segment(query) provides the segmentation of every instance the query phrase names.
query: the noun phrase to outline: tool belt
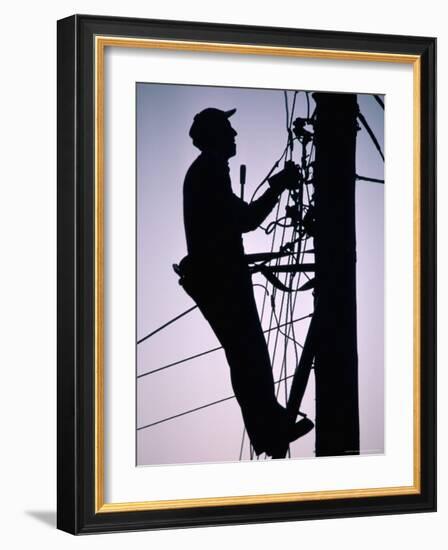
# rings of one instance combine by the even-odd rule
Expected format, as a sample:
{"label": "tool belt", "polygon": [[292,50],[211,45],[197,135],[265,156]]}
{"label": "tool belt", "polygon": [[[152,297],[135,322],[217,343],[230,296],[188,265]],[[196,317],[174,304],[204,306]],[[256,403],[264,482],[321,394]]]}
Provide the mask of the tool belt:
{"label": "tool belt", "polygon": [[191,277],[191,258],[187,255],[177,264],[172,265],[174,271],[179,277],[178,283],[183,287],[186,279]]}
{"label": "tool belt", "polygon": [[[217,274],[225,272],[228,267],[229,262],[225,262],[221,264],[214,262],[200,262],[194,261],[188,254],[177,264],[173,264],[173,270],[179,277],[179,284],[187,290],[186,285],[190,288],[196,283],[204,283],[206,280],[209,285],[211,281],[210,277],[215,278]],[[249,267],[249,273],[255,273],[259,272],[276,288],[285,292],[291,292],[293,289],[287,286],[279,280],[279,278],[264,265],[257,264]],[[253,261],[250,255],[245,256],[246,266]]]}

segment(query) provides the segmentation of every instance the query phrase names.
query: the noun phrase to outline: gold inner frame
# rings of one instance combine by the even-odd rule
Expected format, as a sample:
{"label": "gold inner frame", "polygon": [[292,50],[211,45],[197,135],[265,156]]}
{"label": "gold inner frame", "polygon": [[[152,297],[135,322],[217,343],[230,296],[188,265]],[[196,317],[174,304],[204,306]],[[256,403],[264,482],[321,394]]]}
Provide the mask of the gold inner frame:
{"label": "gold inner frame", "polygon": [[[420,221],[420,185],[421,148],[420,139],[421,113],[421,61],[418,55],[410,55],[285,47],[279,47],[186,41],[126,38],[106,36],[96,36],[94,48],[95,60],[95,274],[95,355],[94,359],[95,381],[95,513],[102,513],[251,504],[327,500],[336,499],[419,494],[421,482],[421,459],[420,452],[421,436],[420,413],[421,402],[420,375],[420,313],[421,309],[420,282],[420,248],[421,244]],[[105,503],[104,498],[104,205],[104,62],[105,48],[109,47],[142,48],[206,52],[296,57],[321,59],[412,64],[413,69],[413,271],[414,322],[413,327],[413,442],[413,485],[405,486],[292,493],[283,493],[205,498],[115,503]]]}

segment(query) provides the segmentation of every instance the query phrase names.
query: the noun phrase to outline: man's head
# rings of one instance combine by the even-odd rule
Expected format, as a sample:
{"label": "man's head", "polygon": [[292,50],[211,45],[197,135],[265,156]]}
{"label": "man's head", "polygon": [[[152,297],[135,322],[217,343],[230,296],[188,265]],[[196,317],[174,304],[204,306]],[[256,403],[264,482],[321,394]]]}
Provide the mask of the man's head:
{"label": "man's head", "polygon": [[235,113],[236,109],[225,111],[214,108],[207,108],[195,115],[189,134],[193,141],[194,145],[204,152],[214,152],[222,155],[226,158],[230,158],[236,154],[236,150],[235,137],[237,133],[232,127],[228,119]]}

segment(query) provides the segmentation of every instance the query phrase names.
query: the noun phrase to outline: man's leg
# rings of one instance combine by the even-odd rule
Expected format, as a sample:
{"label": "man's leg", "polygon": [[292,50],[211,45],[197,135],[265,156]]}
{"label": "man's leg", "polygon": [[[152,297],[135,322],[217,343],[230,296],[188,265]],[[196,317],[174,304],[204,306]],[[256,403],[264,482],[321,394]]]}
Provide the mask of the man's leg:
{"label": "man's leg", "polygon": [[213,289],[205,285],[198,285],[196,291],[191,290],[190,294],[211,326],[224,349],[230,369],[232,385],[243,415],[248,434],[257,454],[266,450],[278,434],[280,424],[284,424],[286,416],[285,409],[279,405],[276,399],[272,369],[268,350],[260,322],[249,275],[234,280],[216,281]]}

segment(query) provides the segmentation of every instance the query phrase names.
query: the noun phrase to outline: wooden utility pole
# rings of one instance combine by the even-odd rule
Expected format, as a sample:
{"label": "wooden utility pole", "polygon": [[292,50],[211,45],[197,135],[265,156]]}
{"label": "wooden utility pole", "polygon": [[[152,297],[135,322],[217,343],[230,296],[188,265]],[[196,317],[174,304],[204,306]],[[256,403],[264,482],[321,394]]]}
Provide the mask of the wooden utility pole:
{"label": "wooden utility pole", "polygon": [[355,94],[315,93],[314,98],[316,102],[314,143],[315,148],[314,185],[315,216],[316,226],[314,241],[316,262],[316,275],[315,298],[319,316],[315,336],[316,426],[316,456],[359,454],[358,359],[357,350],[356,274],[355,197],[355,171],[357,99]]}

